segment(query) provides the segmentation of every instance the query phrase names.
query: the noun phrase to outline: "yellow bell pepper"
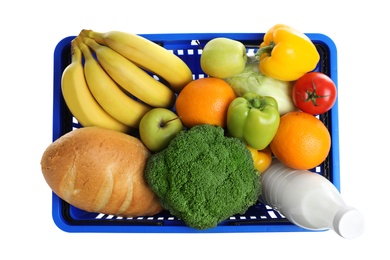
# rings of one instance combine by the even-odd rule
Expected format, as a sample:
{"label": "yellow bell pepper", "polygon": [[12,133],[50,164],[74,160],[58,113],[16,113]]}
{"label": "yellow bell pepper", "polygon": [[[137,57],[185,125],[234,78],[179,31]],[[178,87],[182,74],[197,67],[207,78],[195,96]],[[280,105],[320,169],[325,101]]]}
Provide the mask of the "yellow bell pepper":
{"label": "yellow bell pepper", "polygon": [[255,169],[257,169],[260,174],[267,170],[271,164],[272,160],[272,153],[269,147],[268,146],[264,149],[262,150],[258,150],[248,145],[246,145],[246,146],[251,153],[254,164]]}
{"label": "yellow bell pepper", "polygon": [[286,25],[281,24],[277,24],[270,29],[264,36],[263,40],[257,53],[259,60],[259,70],[265,75],[279,80],[288,81],[295,81],[306,73],[312,71],[318,64],[320,56],[315,46],[309,37],[295,29]]}

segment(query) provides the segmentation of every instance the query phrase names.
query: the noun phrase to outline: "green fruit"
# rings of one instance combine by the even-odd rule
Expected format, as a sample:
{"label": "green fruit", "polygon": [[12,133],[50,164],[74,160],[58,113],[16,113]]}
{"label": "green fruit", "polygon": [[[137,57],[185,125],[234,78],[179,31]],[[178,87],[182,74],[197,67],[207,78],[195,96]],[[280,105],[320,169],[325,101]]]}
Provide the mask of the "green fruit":
{"label": "green fruit", "polygon": [[139,125],[139,131],[141,140],[148,149],[153,152],[157,152],[162,150],[167,147],[169,143],[176,135],[179,132],[183,129],[183,125],[180,119],[177,114],[170,110],[165,108],[154,108],[147,112],[142,118]]}
{"label": "green fruit", "polygon": [[244,44],[238,41],[232,39],[220,37],[219,38],[215,38],[206,43],[202,51],[201,57],[200,59],[201,67],[204,73],[210,76],[219,78],[223,79],[228,78],[243,71],[245,67],[247,59],[246,48]]}

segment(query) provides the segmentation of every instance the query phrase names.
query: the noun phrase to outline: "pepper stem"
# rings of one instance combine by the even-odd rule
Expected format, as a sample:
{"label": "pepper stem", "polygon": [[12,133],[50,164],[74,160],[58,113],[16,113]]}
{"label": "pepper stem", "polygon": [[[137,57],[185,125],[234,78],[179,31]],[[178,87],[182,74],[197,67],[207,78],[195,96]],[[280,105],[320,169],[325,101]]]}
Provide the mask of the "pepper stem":
{"label": "pepper stem", "polygon": [[254,108],[259,108],[262,102],[258,99],[260,98],[251,98],[249,101],[250,105]]}
{"label": "pepper stem", "polygon": [[255,55],[257,59],[261,59],[260,58],[265,52],[268,56],[272,56],[271,55],[273,49],[276,45],[274,41],[271,41],[269,45],[259,48]]}
{"label": "pepper stem", "polygon": [[250,109],[251,108],[255,108],[260,110],[264,110],[262,109],[267,105],[263,98],[259,96],[255,97],[252,97],[247,99],[249,104]]}

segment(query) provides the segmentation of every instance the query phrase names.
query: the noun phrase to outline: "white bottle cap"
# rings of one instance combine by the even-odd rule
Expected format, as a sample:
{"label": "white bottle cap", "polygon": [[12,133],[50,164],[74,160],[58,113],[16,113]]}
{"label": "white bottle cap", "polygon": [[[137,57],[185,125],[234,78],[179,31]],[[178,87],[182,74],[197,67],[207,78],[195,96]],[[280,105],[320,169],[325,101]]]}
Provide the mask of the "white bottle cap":
{"label": "white bottle cap", "polygon": [[349,239],[354,239],[361,235],[364,229],[365,224],[364,223],[364,218],[362,214],[356,209],[350,206],[346,206],[338,211],[333,221],[334,231],[344,238]]}

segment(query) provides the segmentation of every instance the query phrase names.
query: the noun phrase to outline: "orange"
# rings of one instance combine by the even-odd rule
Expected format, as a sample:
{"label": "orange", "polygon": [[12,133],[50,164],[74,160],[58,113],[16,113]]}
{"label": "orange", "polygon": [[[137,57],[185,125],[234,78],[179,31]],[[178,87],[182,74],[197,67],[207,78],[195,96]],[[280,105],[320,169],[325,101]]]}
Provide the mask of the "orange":
{"label": "orange", "polygon": [[272,152],[277,159],[289,167],[296,169],[312,169],[319,165],[325,160],[329,153],[331,145],[331,137],[329,131],[322,121],[310,114],[298,111],[299,112],[290,112],[280,117],[280,124],[274,139],[271,141],[270,146]]}
{"label": "orange", "polygon": [[201,124],[209,124],[224,127],[226,127],[226,118],[229,105],[236,97],[234,90],[230,86],[230,85],[223,80],[218,78],[208,77],[194,80],[186,85],[177,96],[176,105],[176,111],[184,126],[188,128]]}

